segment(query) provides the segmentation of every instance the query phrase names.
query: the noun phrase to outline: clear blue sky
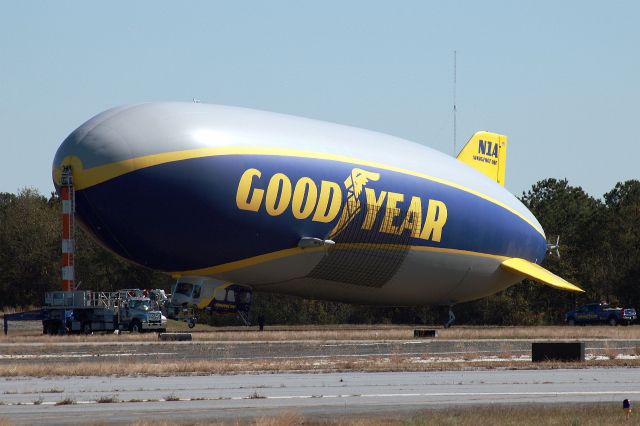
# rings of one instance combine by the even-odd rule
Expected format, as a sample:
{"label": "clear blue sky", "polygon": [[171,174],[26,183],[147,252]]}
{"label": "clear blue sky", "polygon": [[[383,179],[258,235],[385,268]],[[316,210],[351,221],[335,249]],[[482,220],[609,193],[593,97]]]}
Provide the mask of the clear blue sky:
{"label": "clear blue sky", "polygon": [[0,192],[12,192],[31,186],[48,195],[53,189],[50,176],[52,158],[60,142],[79,125],[100,111],[121,104],[145,101],[200,99],[204,102],[244,106],[326,120],[371,129],[410,139],[447,153],[452,153],[452,82],[453,50],[458,50],[458,146],[462,145],[475,130],[499,131],[510,136],[506,187],[518,196],[537,181],[549,177],[565,178],[598,198],[620,181],[639,177],[640,65],[639,2],[539,1],[522,2],[386,1],[197,1],[181,2],[151,1],[4,1],[0,7],[0,114],[1,146]]}

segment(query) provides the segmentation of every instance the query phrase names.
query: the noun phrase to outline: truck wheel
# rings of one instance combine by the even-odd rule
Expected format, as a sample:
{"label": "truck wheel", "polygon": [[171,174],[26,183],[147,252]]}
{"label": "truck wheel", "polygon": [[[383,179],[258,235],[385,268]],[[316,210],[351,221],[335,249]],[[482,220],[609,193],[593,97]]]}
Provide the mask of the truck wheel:
{"label": "truck wheel", "polygon": [[617,319],[614,317],[610,317],[608,321],[608,324],[611,326],[616,326],[618,323]]}
{"label": "truck wheel", "polygon": [[197,325],[198,318],[195,316],[193,316],[187,319],[187,324],[190,329],[195,327],[196,323]]}
{"label": "truck wheel", "polygon": [[54,321],[51,322],[50,321],[47,327],[48,331],[48,333],[46,334],[53,335],[58,335],[60,330],[60,325],[58,322]]}
{"label": "truck wheel", "polygon": [[82,331],[83,333],[88,335],[92,333],[92,329],[91,324],[90,322],[84,322],[82,325]]}
{"label": "truck wheel", "polygon": [[575,318],[572,317],[567,320],[567,324],[570,326],[575,326],[576,324]]}
{"label": "truck wheel", "polygon": [[133,320],[130,325],[129,330],[130,332],[135,333],[140,333],[142,332],[142,328],[141,324],[139,320]]}

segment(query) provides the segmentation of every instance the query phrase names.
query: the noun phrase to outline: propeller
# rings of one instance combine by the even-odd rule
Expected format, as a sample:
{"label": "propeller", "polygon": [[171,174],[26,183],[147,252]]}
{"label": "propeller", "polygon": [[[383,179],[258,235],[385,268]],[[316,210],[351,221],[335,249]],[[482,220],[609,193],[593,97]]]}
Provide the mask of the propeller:
{"label": "propeller", "polygon": [[555,243],[556,244],[547,242],[547,253],[553,254],[555,251],[555,255],[559,258],[560,258],[560,254],[559,249],[560,246],[559,241],[560,236],[558,235]]}

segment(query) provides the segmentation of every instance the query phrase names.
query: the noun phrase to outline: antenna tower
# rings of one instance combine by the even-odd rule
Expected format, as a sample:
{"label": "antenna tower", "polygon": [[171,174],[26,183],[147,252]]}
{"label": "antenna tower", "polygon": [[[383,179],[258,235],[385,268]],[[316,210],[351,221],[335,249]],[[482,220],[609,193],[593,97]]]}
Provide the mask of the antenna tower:
{"label": "antenna tower", "polygon": [[456,115],[457,111],[456,100],[457,66],[457,52],[458,51],[454,50],[453,73],[453,156],[455,157],[457,153],[456,138],[456,132],[457,128]]}

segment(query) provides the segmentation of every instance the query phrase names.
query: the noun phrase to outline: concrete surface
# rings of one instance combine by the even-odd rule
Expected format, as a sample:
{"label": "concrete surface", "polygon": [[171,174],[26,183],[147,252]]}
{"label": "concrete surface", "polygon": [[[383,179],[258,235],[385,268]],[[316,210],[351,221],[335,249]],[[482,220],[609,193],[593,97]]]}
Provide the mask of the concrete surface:
{"label": "concrete surface", "polygon": [[[536,404],[590,402],[608,402],[618,404],[625,398],[637,401],[640,397],[640,368],[608,368],[604,369],[502,370],[409,373],[307,373],[148,377],[0,378],[0,416],[15,422],[33,424],[127,423],[139,419],[173,421],[227,419],[250,420],[257,417],[293,410],[308,416],[371,415],[408,412],[428,408],[492,404]],[[75,400],[74,405],[54,405],[65,398]],[[136,402],[96,403],[100,399],[124,401],[141,400]]]}

